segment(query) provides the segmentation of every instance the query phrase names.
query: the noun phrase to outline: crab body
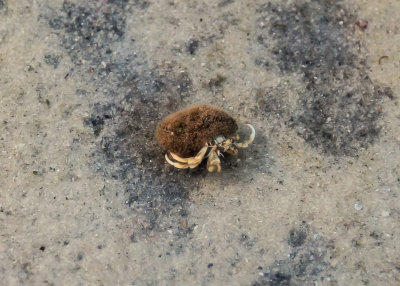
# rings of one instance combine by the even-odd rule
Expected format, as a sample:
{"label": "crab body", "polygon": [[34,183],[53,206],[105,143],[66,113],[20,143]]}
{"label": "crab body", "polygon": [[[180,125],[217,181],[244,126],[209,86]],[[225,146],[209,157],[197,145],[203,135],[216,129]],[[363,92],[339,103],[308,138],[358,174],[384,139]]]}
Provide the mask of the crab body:
{"label": "crab body", "polygon": [[254,140],[255,132],[252,126],[248,124],[252,131],[250,138],[247,141],[240,143],[236,141],[240,138],[237,134],[238,127],[236,121],[223,110],[207,105],[199,105],[182,110],[167,117],[157,126],[156,136],[162,147],[168,152],[165,156],[167,162],[178,168],[194,168],[198,166],[204,158],[208,158],[207,163],[207,169],[211,172],[220,172],[221,168],[219,158],[225,153],[236,155],[238,152],[237,148],[245,148]]}

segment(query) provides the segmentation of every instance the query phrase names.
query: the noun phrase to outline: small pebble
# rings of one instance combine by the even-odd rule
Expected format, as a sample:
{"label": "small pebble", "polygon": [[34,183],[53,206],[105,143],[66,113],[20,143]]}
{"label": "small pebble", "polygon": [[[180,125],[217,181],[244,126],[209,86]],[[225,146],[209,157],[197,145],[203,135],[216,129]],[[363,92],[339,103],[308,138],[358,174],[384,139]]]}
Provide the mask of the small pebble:
{"label": "small pebble", "polygon": [[357,24],[359,27],[360,28],[363,30],[367,28],[368,24],[368,21],[362,20],[361,20],[357,22]]}
{"label": "small pebble", "polygon": [[354,208],[358,211],[359,211],[363,209],[363,205],[362,205],[358,203],[357,202],[354,206]]}

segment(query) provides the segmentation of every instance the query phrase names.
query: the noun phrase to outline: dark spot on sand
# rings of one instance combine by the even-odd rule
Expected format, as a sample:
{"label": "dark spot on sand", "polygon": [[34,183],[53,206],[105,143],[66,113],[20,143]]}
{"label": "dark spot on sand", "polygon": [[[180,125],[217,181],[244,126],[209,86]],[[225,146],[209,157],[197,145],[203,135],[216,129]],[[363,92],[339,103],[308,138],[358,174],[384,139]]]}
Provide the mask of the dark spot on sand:
{"label": "dark spot on sand", "polygon": [[96,104],[93,108],[95,110],[95,114],[97,114],[84,119],[85,124],[89,126],[93,129],[93,132],[96,137],[99,136],[103,129],[106,122],[107,121],[112,118],[113,114],[112,113],[113,111],[111,107],[107,107],[100,104]]}
{"label": "dark spot on sand", "polygon": [[98,116],[94,118],[89,118],[86,120],[85,120],[92,128],[95,136],[98,137],[101,132],[103,128],[104,124],[104,119]]}
{"label": "dark spot on sand", "polygon": [[210,79],[209,83],[209,87],[212,88],[217,87],[221,87],[224,82],[226,81],[226,77],[220,74],[216,74],[218,75],[214,78]]}
{"label": "dark spot on sand", "polygon": [[[144,9],[148,8],[151,4],[152,3],[148,1],[138,0],[134,0],[133,4],[135,7],[139,7],[140,9]],[[126,1],[124,2],[126,2],[130,1],[128,0]]]}
{"label": "dark spot on sand", "polygon": [[229,5],[235,2],[234,0],[224,0],[218,3],[218,7],[224,7]]}
{"label": "dark spot on sand", "polygon": [[[256,10],[260,15],[258,22],[269,24],[259,28],[256,37],[259,47],[268,49],[272,53],[281,72],[288,75],[297,74],[303,85],[303,90],[299,92],[299,100],[297,109],[286,124],[298,130],[298,134],[314,147],[320,148],[326,153],[334,155],[355,155],[361,148],[366,148],[379,137],[380,129],[379,120],[381,113],[377,103],[385,98],[392,98],[392,91],[388,88],[382,87],[374,83],[368,75],[368,69],[361,44],[352,37],[355,17],[340,5],[340,1],[298,1],[288,5],[277,5],[270,3],[261,6]],[[272,43],[270,49],[267,43]]]}
{"label": "dark spot on sand", "polygon": [[91,61],[91,67],[101,72],[111,72],[103,65],[109,62],[110,56],[107,52],[107,46],[111,43],[119,41],[123,39],[125,28],[125,16],[124,9],[128,1],[109,1],[107,5],[101,5],[98,7],[93,3],[88,3],[84,5],[75,4],[68,1],[64,1],[61,10],[53,17],[49,21],[50,27],[54,29],[61,39],[61,43],[70,55],[73,62],[77,65],[83,65],[82,60]]}
{"label": "dark spot on sand", "polygon": [[155,130],[162,117],[170,113],[177,106],[182,105],[187,91],[190,87],[190,80],[186,74],[172,72],[176,67],[169,67],[162,72],[155,70],[138,76],[135,88],[122,86],[119,93],[108,97],[113,99],[101,107],[94,107],[90,118],[99,119],[109,115],[112,120],[107,120],[107,135],[100,138],[99,145],[101,152],[95,156],[97,161],[103,162],[100,170],[108,176],[117,180],[125,186],[125,192],[127,199],[127,205],[135,212],[142,216],[142,220],[135,232],[135,241],[148,231],[164,231],[170,226],[179,228],[174,217],[179,216],[185,208],[189,189],[196,186],[196,171],[188,172],[165,167],[163,152],[155,140]]}
{"label": "dark spot on sand", "polygon": [[84,253],[78,253],[77,257],[77,261],[79,261],[83,260],[84,255],[82,254]]}
{"label": "dark spot on sand", "polygon": [[[164,231],[171,228],[179,237],[191,234],[191,226],[182,229],[179,222],[182,214],[189,215],[186,207],[189,189],[198,188],[198,181],[204,170],[179,170],[165,165],[164,154],[155,139],[156,126],[162,118],[187,104],[186,100],[192,88],[190,76],[182,67],[175,63],[154,66],[143,60],[144,56],[136,50],[130,39],[125,39],[125,18],[136,8],[146,8],[150,3],[146,1],[110,1],[106,4],[98,5],[94,2],[87,2],[83,5],[65,1],[60,10],[55,12],[49,24],[59,36],[62,45],[67,51],[75,65],[74,74],[81,74],[83,79],[96,88],[100,101],[92,106],[91,114],[84,120],[85,124],[93,130],[95,143],[98,149],[92,154],[94,168],[120,187],[126,198],[125,203],[136,215],[137,222],[132,240],[137,241],[147,236],[150,231]],[[88,96],[86,91],[79,93],[77,89],[77,96]],[[122,46],[125,42],[129,44],[129,52]],[[111,195],[105,192],[104,197]]]}
{"label": "dark spot on sand", "polygon": [[299,229],[291,229],[289,233],[289,237],[288,242],[290,246],[295,247],[301,246],[305,241],[307,237],[307,233],[303,230]]}
{"label": "dark spot on sand", "polygon": [[283,273],[277,272],[270,275],[269,274],[269,279],[268,281],[264,280],[256,281],[251,284],[253,286],[288,286],[292,284],[290,284],[291,278],[291,276]]}
{"label": "dark spot on sand", "polygon": [[257,286],[266,285],[270,286],[297,285],[303,285],[314,284],[314,282],[322,283],[328,280],[335,284],[335,280],[331,273],[333,272],[334,268],[329,262],[330,255],[334,250],[334,246],[332,242],[325,241],[322,237],[318,236],[318,238],[307,238],[302,234],[304,230],[292,230],[290,233],[290,237],[296,237],[294,241],[291,243],[289,238],[289,244],[293,247],[288,257],[278,261],[267,267],[259,267],[258,270],[262,270],[260,277],[251,284],[253,286]]}
{"label": "dark spot on sand", "polygon": [[199,47],[199,41],[197,40],[191,39],[193,40],[190,40],[187,47],[187,52],[188,50],[189,54],[194,55]]}
{"label": "dark spot on sand", "polygon": [[55,70],[58,66],[60,62],[60,58],[62,57],[58,56],[49,54],[44,56],[44,62],[48,65],[53,66],[53,67]]}

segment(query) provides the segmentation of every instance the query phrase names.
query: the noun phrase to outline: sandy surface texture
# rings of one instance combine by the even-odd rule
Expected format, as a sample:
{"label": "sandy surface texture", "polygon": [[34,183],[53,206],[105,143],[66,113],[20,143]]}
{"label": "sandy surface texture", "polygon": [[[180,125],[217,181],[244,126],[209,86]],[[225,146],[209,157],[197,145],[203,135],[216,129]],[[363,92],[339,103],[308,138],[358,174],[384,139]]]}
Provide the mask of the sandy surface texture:
{"label": "sandy surface texture", "polygon": [[[400,285],[400,2],[396,0],[295,0],[246,1],[232,0],[183,1],[177,0],[0,0],[0,285],[247,285],[251,286],[320,285]],[[222,173],[207,173],[205,161],[198,168],[181,170],[168,165],[155,136],[156,127],[165,116],[195,103],[208,103],[223,109],[235,118],[246,134],[244,124],[251,123],[256,128],[256,139],[249,148],[239,150],[239,155],[222,157]]]}

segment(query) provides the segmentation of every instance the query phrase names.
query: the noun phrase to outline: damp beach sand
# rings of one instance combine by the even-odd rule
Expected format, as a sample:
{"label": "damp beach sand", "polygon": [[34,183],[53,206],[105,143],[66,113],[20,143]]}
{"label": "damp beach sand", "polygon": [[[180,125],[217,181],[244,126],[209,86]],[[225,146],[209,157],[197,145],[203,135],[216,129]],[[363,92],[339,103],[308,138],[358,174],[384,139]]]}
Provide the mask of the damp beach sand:
{"label": "damp beach sand", "polygon": [[[220,0],[198,1],[113,0],[75,1],[71,0],[0,0],[0,285],[271,285],[400,285],[400,77],[400,2],[395,0],[345,1],[302,0],[298,1],[257,1]],[[162,119],[179,110],[197,104],[209,104],[224,110],[241,125],[252,123],[257,133],[254,142],[235,156],[226,155],[221,161],[222,173],[208,173],[204,162],[194,169],[178,169],[166,163],[155,133]]]}

